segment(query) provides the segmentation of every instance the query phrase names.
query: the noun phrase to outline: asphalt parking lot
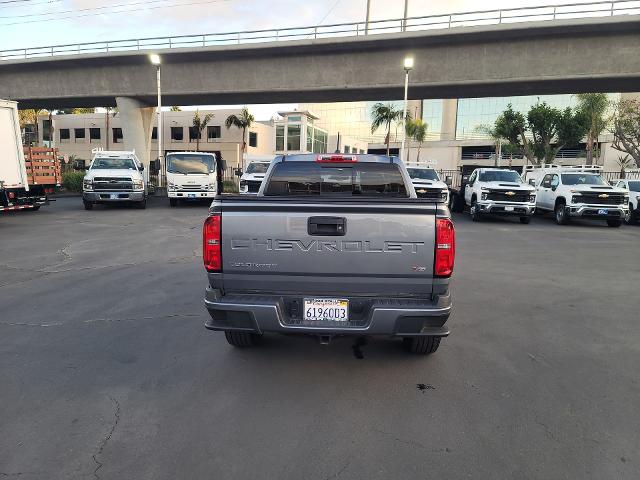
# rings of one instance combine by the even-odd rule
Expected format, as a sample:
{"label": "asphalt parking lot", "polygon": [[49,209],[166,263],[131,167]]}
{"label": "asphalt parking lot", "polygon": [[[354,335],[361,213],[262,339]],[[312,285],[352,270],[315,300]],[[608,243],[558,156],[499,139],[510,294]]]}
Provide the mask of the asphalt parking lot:
{"label": "asphalt parking lot", "polygon": [[79,198],[65,198],[37,212],[20,212],[0,217],[0,477],[25,480],[67,478],[134,479],[417,479],[421,478],[632,479],[640,478],[640,293],[640,227],[609,228],[597,222],[558,227],[551,218],[536,217],[529,226],[504,218],[472,224],[467,215],[454,217],[458,233],[457,267],[453,283],[454,313],[449,323],[452,333],[435,355],[426,358],[404,355],[398,342],[375,339],[362,348],[364,359],[354,357],[351,339],[337,339],[327,347],[305,338],[267,337],[260,348],[240,351],[228,346],[222,334],[204,330],[203,292],[206,279],[201,263],[201,225],[207,206],[168,207],[167,200],[154,198],[146,210],[101,207],[85,212]]}

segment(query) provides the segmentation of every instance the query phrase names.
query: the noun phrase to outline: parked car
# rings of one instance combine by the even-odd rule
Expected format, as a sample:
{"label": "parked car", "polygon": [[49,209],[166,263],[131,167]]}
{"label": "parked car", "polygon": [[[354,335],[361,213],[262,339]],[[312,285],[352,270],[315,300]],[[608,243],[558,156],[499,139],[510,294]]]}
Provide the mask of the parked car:
{"label": "parked car", "polygon": [[215,153],[203,152],[172,152],[166,154],[167,193],[171,207],[176,207],[180,201],[213,198],[217,193],[217,161]]}
{"label": "parked car", "polygon": [[624,219],[625,223],[632,224],[640,222],[640,179],[620,179],[615,182],[616,187],[626,190],[629,196],[628,211]]}
{"label": "parked car", "polygon": [[267,158],[253,159],[249,161],[240,179],[239,186],[239,192],[242,194],[257,194],[270,164],[274,157],[269,157]]}
{"label": "parked car", "polygon": [[478,168],[472,173],[463,189],[464,206],[468,206],[473,221],[480,221],[486,214],[495,215],[518,216],[521,223],[526,224],[530,223],[531,218],[535,212],[536,204],[536,195],[535,188],[523,182],[518,172],[514,170],[494,168]]}
{"label": "parked car", "polygon": [[133,203],[139,208],[146,208],[147,190],[143,175],[144,168],[134,151],[107,151],[95,148],[92,152],[92,160],[83,182],[83,201],[85,210],[91,210],[95,204],[120,203]]}
{"label": "parked car", "polygon": [[412,181],[416,194],[420,198],[428,198],[443,201],[448,204],[449,202],[449,188],[440,178],[436,170],[428,164],[416,163],[406,163],[407,170]]}
{"label": "parked car", "polygon": [[602,167],[594,166],[566,166],[546,165],[540,167],[528,166],[525,173],[526,177],[536,185],[537,191],[536,207],[541,211],[553,212],[557,223],[561,225],[567,225],[572,217],[576,217],[605,220],[610,227],[620,227],[628,212],[629,194],[623,189],[609,185],[599,174]]}
{"label": "parked car", "polygon": [[418,199],[404,164],[395,158],[374,155],[301,154],[275,158],[256,197],[221,195],[213,201],[203,232],[203,257],[209,283],[205,295],[205,303],[210,315],[206,328],[225,332],[227,342],[238,347],[249,347],[264,333],[305,334],[315,336],[325,345],[335,336],[388,336],[402,339],[406,350],[426,355],[437,351],[441,338],[450,334],[445,324],[451,312],[450,278],[454,269],[455,234],[446,203],[439,200]]}

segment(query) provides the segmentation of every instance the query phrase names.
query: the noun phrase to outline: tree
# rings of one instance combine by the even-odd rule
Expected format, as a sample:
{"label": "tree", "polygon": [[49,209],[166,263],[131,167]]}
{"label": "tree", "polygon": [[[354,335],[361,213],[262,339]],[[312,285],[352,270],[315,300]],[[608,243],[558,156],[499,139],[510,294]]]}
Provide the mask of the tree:
{"label": "tree", "polygon": [[197,135],[196,138],[196,150],[199,151],[199,142],[201,138],[202,133],[211,119],[214,115],[211,113],[206,114],[203,118],[200,117],[198,109],[196,111],[192,122],[193,126],[196,130]]}
{"label": "tree", "polygon": [[493,138],[499,139],[503,139],[506,143],[502,145],[502,149],[507,151],[512,155],[520,151],[526,159],[533,164],[537,163],[530,140],[527,136],[527,121],[522,113],[514,111],[510,103],[506,110],[497,118],[493,128],[491,129]]}
{"label": "tree", "polygon": [[618,101],[614,114],[613,121],[613,128],[612,132],[614,137],[612,144],[612,148],[629,155],[633,158],[636,166],[640,168],[640,102],[637,100],[625,100]]}
{"label": "tree", "polygon": [[42,109],[25,109],[18,111],[19,117],[19,123],[21,128],[25,128],[26,125],[33,125],[36,144],[37,145],[39,141],[39,131],[38,116],[47,112],[46,110]]}
{"label": "tree", "polygon": [[559,150],[566,146],[577,146],[587,132],[589,127],[589,121],[584,112],[579,110],[575,111],[568,107],[563,111],[549,106],[546,102],[535,104],[527,114],[528,126],[533,138],[533,151],[539,163],[553,163]]}
{"label": "tree", "polygon": [[413,120],[407,117],[405,124],[405,131],[407,136],[412,139],[416,141],[418,144],[417,156],[416,161],[420,162],[420,156],[421,148],[423,143],[426,139],[428,124],[421,119],[417,119]]}
{"label": "tree", "polygon": [[225,124],[226,128],[228,129],[232,126],[242,129],[242,153],[244,159],[244,155],[246,148],[246,132],[251,126],[255,119],[253,115],[249,111],[245,105],[241,111],[240,115],[233,114],[227,117]]}
{"label": "tree", "polygon": [[181,108],[178,106],[172,106],[170,109],[171,112],[177,112],[181,111]]}
{"label": "tree", "polygon": [[594,145],[597,145],[599,136],[606,128],[608,122],[607,113],[611,103],[606,93],[584,93],[577,95],[578,101],[578,110],[582,112],[589,120],[589,128],[586,138],[587,164],[592,166],[594,154]]}
{"label": "tree", "polygon": [[403,111],[398,109],[391,103],[384,104],[379,102],[373,105],[372,112],[372,119],[371,132],[372,134],[382,126],[384,125],[386,130],[385,142],[388,156],[390,151],[390,132],[392,123],[402,120]]}
{"label": "tree", "polygon": [[625,177],[626,179],[626,169],[629,168],[635,163],[633,159],[627,154],[628,155],[619,155],[617,160],[616,161],[620,168],[620,178],[624,179]]}

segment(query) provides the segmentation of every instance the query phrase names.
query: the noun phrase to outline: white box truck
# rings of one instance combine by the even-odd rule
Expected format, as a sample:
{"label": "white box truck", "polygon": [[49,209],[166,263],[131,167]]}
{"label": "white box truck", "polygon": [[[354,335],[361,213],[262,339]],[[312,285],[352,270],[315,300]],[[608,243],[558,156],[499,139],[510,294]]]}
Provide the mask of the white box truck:
{"label": "white box truck", "polygon": [[48,194],[53,192],[53,187],[60,183],[60,168],[54,149],[33,147],[26,148],[28,156],[25,160],[25,148],[23,148],[16,101],[0,100],[0,211],[29,209],[38,210],[40,206],[49,202]]}

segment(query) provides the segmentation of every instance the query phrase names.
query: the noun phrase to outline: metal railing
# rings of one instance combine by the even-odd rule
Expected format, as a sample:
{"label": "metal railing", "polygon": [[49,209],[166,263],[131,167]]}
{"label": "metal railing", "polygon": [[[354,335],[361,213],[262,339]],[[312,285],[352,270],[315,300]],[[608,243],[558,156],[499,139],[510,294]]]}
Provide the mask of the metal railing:
{"label": "metal railing", "polygon": [[411,32],[435,29],[448,29],[466,26],[478,26],[537,21],[541,21],[576,18],[605,17],[640,14],[640,0],[614,0],[583,3],[569,3],[545,6],[512,8],[379,20],[311,26],[188,35],[94,42],[13,49],[0,51],[0,60],[10,60],[81,54],[188,48],[225,45],[244,44],[338,37],[347,37],[388,33]]}

